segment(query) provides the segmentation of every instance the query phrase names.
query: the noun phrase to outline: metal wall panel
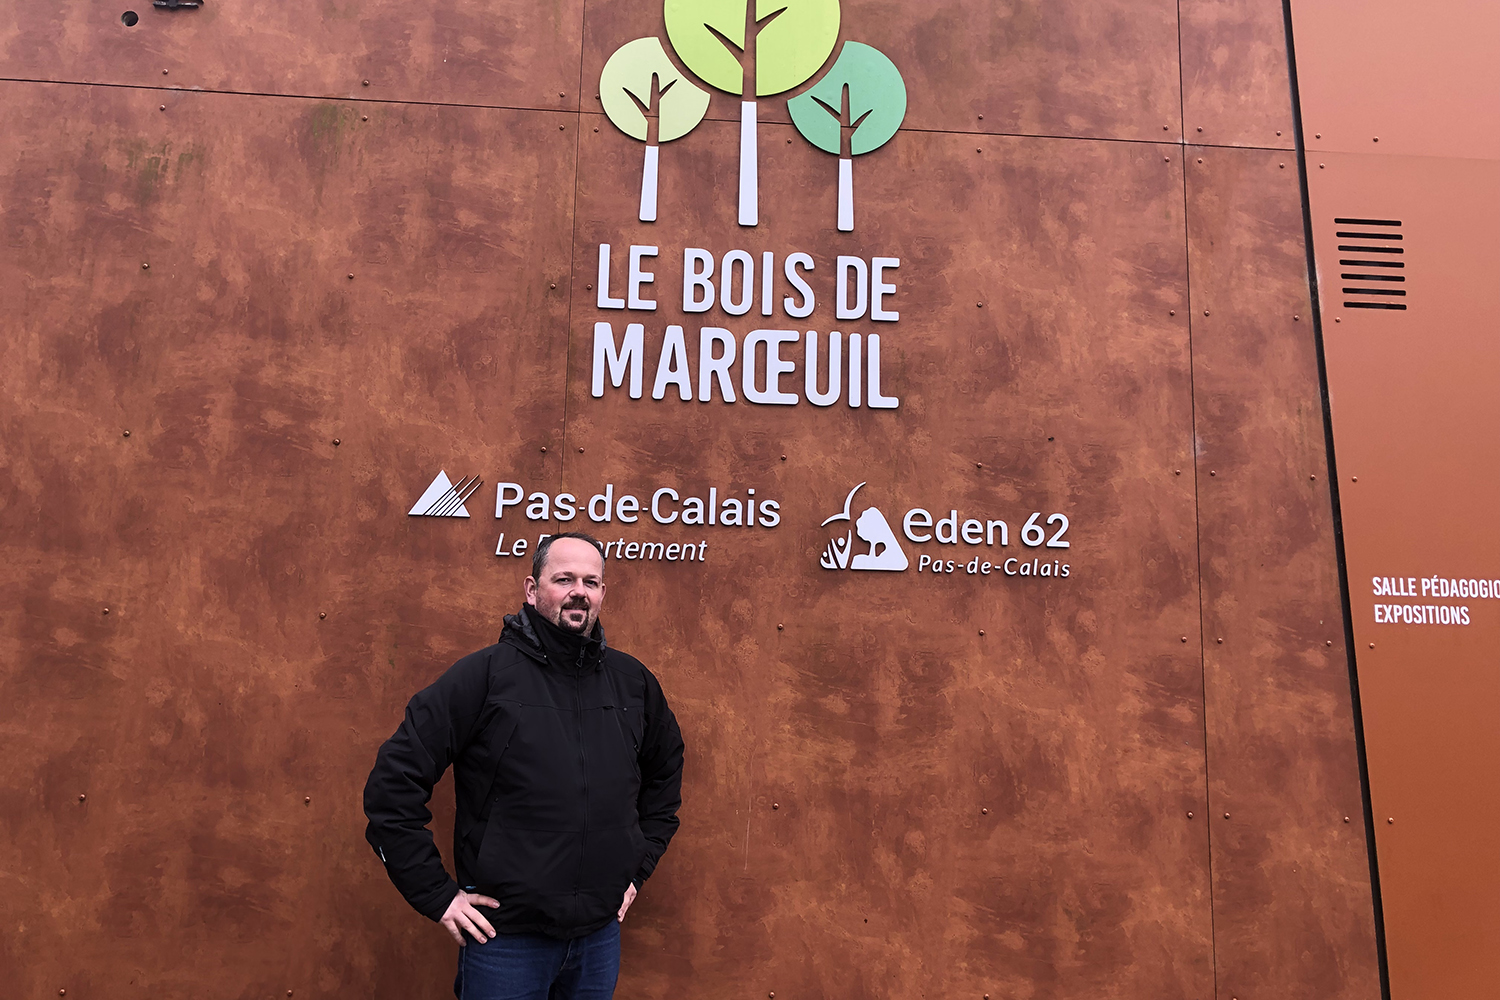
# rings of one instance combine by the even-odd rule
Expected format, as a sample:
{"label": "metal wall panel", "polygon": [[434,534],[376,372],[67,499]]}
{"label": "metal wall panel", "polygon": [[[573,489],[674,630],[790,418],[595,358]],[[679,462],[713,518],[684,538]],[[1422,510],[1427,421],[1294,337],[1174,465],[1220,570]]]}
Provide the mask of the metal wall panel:
{"label": "metal wall panel", "polygon": [[1493,513],[1500,502],[1500,451],[1493,430],[1499,420],[1500,355],[1494,338],[1500,315],[1500,96],[1500,7],[1464,0],[1414,11],[1403,3],[1300,0],[1292,5],[1307,162],[1307,187],[1317,271],[1368,770],[1392,999],[1419,1000],[1493,994],[1500,961],[1500,779],[1475,763],[1500,757],[1500,674],[1497,663],[1500,544]]}
{"label": "metal wall panel", "polygon": [[[14,15],[0,22],[0,59],[8,79],[87,82],[144,87],[546,109],[578,109],[579,39],[585,5],[579,0],[559,0],[553,3],[488,3],[466,0],[423,5],[384,0],[308,3],[255,0],[244,4],[208,0],[198,9],[157,10],[150,0],[91,1],[31,8],[8,4]],[[140,19],[131,27],[121,22],[127,9]]]}
{"label": "metal wall panel", "polygon": [[[1500,420],[1500,355],[1493,336],[1500,316],[1500,257],[1493,236],[1500,223],[1500,161],[1322,153],[1310,177],[1328,372],[1345,531],[1351,600],[1393,998],[1399,1000],[1482,995],[1500,971],[1500,798],[1500,779],[1475,763],[1500,757],[1500,678],[1495,650],[1500,642],[1500,611],[1494,599],[1468,593],[1468,580],[1500,578],[1500,536],[1492,522],[1500,496],[1500,449],[1491,430]],[[1405,311],[1350,307],[1371,297],[1342,291],[1376,284],[1340,276],[1376,270],[1339,261],[1394,256],[1341,248],[1391,243],[1337,235],[1370,230],[1400,234]],[[1338,225],[1342,216],[1400,221],[1400,228]],[[1426,619],[1464,608],[1467,624]],[[1464,591],[1447,592],[1448,581],[1461,579]]]}
{"label": "metal wall panel", "polygon": [[[735,225],[733,183],[692,184],[712,163],[733,163],[738,129],[712,122],[663,152],[661,222],[644,227],[633,219],[637,145],[606,129],[582,133],[575,288],[596,276],[597,244],[658,244],[659,311],[627,317],[574,300],[565,484],[581,497],[613,484],[642,496],[657,481],[699,494],[713,483],[780,499],[787,528],[732,539],[708,529],[710,564],[699,570],[621,563],[615,630],[627,650],[667,646],[661,669],[692,741],[689,825],[647,893],[647,919],[626,928],[634,996],[676,996],[685,973],[708,996],[775,991],[778,996],[1037,995],[1208,995],[1211,986],[1206,829],[1184,817],[1203,808],[1202,689],[1195,629],[1197,603],[1191,482],[1173,474],[1191,460],[1180,164],[1153,146],[1018,138],[975,140],[907,131],[858,168],[859,231],[830,239],[829,157],[764,128],[762,230]],[[685,324],[691,358],[700,324],[745,331],[786,319],[680,311],[681,248],[813,249],[817,276],[833,269],[835,253],[899,256],[899,324],[839,323],[826,296],[798,329],[876,332],[893,348],[882,388],[901,397],[901,409],[773,407],[648,398],[665,323]],[[865,479],[864,497],[893,519],[915,505],[976,516],[1065,505],[1074,521],[1073,576],[1056,583],[925,573],[830,573],[817,565],[828,531],[817,527]],[[609,386],[601,400],[589,392],[594,321],[632,319],[646,323],[646,384],[638,401]],[[922,553],[953,558],[959,546],[907,545],[914,570]],[[641,526],[597,526],[611,537],[651,537]],[[674,965],[649,957],[665,946]]]}
{"label": "metal wall panel", "polygon": [[1187,167],[1199,525],[1212,853],[1216,978],[1220,995],[1298,998],[1370,998],[1380,993],[1358,759],[1351,735],[1352,704],[1335,549],[1325,438],[1296,164],[1285,152],[1189,147]]}
{"label": "metal wall panel", "polygon": [[1184,132],[1191,143],[1290,149],[1294,148],[1293,115],[1283,11],[1281,0],[1183,0],[1179,3]]}
{"label": "metal wall panel", "polygon": [[[459,540],[458,523],[404,517],[413,483],[456,459],[547,472],[535,445],[560,440],[571,192],[534,181],[573,173],[574,138],[554,115],[416,107],[376,108],[366,123],[351,105],[184,93],[164,115],[155,95],[127,89],[8,84],[2,123],[15,151],[1,182],[6,243],[0,287],[10,308],[3,352],[3,671],[0,688],[5,854],[24,861],[6,871],[4,965],[15,995],[262,996],[292,988],[328,995],[428,990],[448,959],[419,933],[362,843],[358,794],[377,743],[393,729],[404,701],[441,664],[494,638],[492,559]],[[515,181],[496,184],[498,161]]]}
{"label": "metal wall panel", "polygon": [[[948,131],[1154,140],[1179,138],[1181,125],[1176,7],[1165,0],[1062,0],[1055,2],[913,4],[863,0],[841,2],[840,41],[853,40],[874,46],[890,57],[905,77],[909,102],[905,127]],[[622,43],[648,34],[666,39],[661,4],[622,0],[590,0],[584,28],[583,78],[591,87],[608,56]],[[801,86],[779,97],[760,100],[759,120],[787,122],[785,99],[806,88]],[[715,92],[709,116],[737,121],[739,97]]]}

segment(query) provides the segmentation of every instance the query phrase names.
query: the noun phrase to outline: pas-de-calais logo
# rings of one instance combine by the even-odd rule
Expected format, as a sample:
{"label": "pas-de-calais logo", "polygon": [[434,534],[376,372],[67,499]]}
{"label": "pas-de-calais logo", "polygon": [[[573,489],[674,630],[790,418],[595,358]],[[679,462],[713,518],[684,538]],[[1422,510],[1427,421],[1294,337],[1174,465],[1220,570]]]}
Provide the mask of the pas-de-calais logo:
{"label": "pas-de-calais logo", "polygon": [[[854,495],[867,483],[862,482],[849,493],[842,511],[823,521],[822,527],[840,521],[852,521],[854,526],[840,537],[831,540],[820,558],[820,565],[827,570],[871,570],[902,571],[909,567],[908,559],[883,513],[874,506],[866,507],[855,521],[851,512]],[[868,552],[852,554],[855,534],[870,547]]]}
{"label": "pas-de-calais logo", "polygon": [[408,516],[439,516],[469,518],[469,514],[464,504],[484,482],[477,476],[462,479],[456,484],[451,482],[445,471],[441,470],[410,510]]}
{"label": "pas-de-calais logo", "polygon": [[[758,225],[757,98],[783,93],[804,84],[828,58],[837,43],[840,23],[839,0],[665,0],[664,13],[667,36],[680,60],[704,82],[724,92],[741,95],[738,222],[746,227]],[[891,60],[872,46],[846,41],[825,77],[786,104],[796,130],[815,146],[838,157],[838,230],[854,229],[852,157],[874,151],[893,137],[904,119],[907,97],[903,79]],[[600,77],[600,100],[607,115],[621,132],[646,143],[639,217],[644,223],[657,221],[658,145],[684,136],[704,120],[711,95],[677,70],[659,39],[645,36],[623,44],[606,62]]]}

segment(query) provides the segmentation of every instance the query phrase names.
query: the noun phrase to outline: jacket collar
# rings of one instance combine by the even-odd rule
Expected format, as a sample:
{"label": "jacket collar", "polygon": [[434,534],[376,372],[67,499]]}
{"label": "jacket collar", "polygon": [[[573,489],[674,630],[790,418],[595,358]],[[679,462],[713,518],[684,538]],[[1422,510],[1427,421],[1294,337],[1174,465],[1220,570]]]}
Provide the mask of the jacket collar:
{"label": "jacket collar", "polygon": [[[538,612],[530,604],[524,604],[517,613],[504,616],[500,641],[510,643],[540,663],[547,663],[545,651],[532,618]],[[588,665],[596,665],[603,660],[607,645],[601,621],[596,620],[586,651]]]}

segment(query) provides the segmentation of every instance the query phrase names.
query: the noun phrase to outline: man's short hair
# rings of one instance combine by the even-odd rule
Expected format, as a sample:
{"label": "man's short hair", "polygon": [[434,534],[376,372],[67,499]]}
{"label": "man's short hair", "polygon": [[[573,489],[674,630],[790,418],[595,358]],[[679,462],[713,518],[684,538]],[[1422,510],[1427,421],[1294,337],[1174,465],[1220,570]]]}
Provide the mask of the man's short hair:
{"label": "man's short hair", "polygon": [[600,541],[587,533],[579,532],[565,532],[544,538],[538,544],[533,556],[532,577],[539,582],[541,581],[548,553],[552,544],[556,541],[562,539],[576,539],[587,542],[599,552],[602,562],[605,558],[604,547]]}

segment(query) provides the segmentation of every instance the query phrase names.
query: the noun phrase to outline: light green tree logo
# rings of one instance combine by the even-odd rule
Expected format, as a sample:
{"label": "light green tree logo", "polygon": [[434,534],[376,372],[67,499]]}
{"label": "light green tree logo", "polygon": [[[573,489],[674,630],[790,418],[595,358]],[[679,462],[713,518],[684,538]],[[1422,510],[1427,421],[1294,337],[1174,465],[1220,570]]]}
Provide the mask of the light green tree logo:
{"label": "light green tree logo", "polygon": [[739,225],[756,226],[758,221],[758,163],[756,98],[781,93],[803,83],[813,75],[831,53],[837,40],[840,17],[839,0],[665,0],[664,12],[667,34],[680,59],[704,81],[726,92],[741,95]]}
{"label": "light green tree logo", "polygon": [[605,64],[600,80],[601,102],[608,117],[622,132],[646,143],[642,180],[639,220],[653,223],[657,219],[658,144],[680,138],[702,121],[708,109],[710,94],[683,77],[669,60],[659,38],[645,37],[633,40],[620,47]]}
{"label": "light green tree logo", "polygon": [[[666,32],[678,59],[702,81],[722,91],[741,96],[738,222],[746,227],[758,225],[757,99],[782,93],[804,84],[833,53],[840,27],[839,0],[663,0]],[[852,157],[878,148],[894,135],[905,116],[906,90],[899,72],[887,57],[868,45],[847,41],[825,78],[787,104],[798,131],[815,145],[840,157],[839,229],[853,230]],[[610,120],[624,133],[646,142],[640,221],[656,221],[658,145],[686,134],[706,116],[709,95],[676,69],[659,39],[647,37],[627,42],[609,58],[600,77],[601,101]]]}
{"label": "light green tree logo", "polygon": [[815,146],[839,157],[838,230],[848,232],[854,229],[852,156],[871,152],[893,137],[904,119],[907,102],[905,83],[893,63],[880,51],[866,44],[847,41],[829,72],[809,90],[788,102],[788,110],[798,131]]}

